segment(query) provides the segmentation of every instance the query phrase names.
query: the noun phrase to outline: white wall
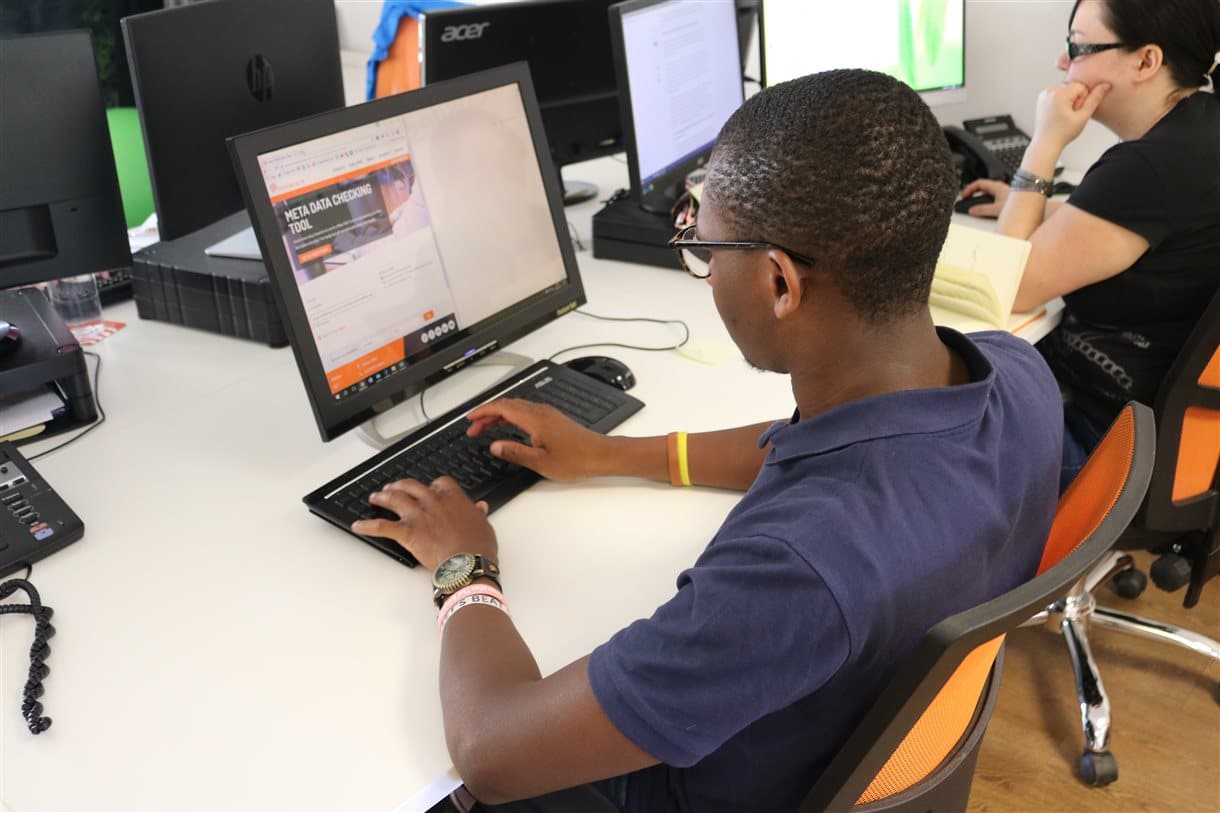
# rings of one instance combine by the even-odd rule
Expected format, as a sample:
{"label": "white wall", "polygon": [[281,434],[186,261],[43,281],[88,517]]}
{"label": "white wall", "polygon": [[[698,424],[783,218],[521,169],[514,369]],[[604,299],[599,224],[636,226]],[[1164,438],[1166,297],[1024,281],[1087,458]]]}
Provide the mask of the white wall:
{"label": "white wall", "polygon": [[[1009,112],[1020,127],[1028,132],[1033,130],[1037,95],[1044,87],[1062,82],[1063,75],[1054,65],[1063,49],[1073,0],[966,0],[967,59],[967,97],[965,102],[936,108],[936,115],[942,122],[960,124],[961,120]],[[1095,122],[1090,122],[1080,137],[1066,149],[1061,163],[1073,169],[1084,170],[1107,148],[1118,141],[1111,132]]]}
{"label": "white wall", "polygon": [[[1043,87],[1060,82],[1063,76],[1055,67],[1055,60],[1062,50],[1073,0],[966,0],[967,61],[967,99],[962,103],[937,107],[935,113],[942,122],[959,124],[964,119],[1009,112],[1021,128],[1032,132],[1036,96]],[[382,0],[336,0],[341,49],[351,52],[345,56],[345,77],[350,65],[357,67],[372,49],[371,34],[380,17]],[[1083,170],[1117,139],[1107,130],[1091,121],[1080,138],[1066,149],[1061,163],[1071,168]],[[363,88],[363,72],[348,85]],[[807,0],[822,3],[848,2],[852,0]],[[493,0],[467,0],[475,5]],[[349,102],[358,101],[349,92]]]}

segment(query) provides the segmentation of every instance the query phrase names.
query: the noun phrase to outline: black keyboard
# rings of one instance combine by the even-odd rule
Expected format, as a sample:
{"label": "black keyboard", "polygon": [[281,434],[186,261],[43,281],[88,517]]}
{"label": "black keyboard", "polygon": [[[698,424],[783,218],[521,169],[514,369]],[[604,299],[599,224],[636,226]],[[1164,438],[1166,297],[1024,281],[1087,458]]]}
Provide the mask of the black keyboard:
{"label": "black keyboard", "polygon": [[496,439],[509,439],[528,443],[528,439],[515,427],[500,425],[473,439],[465,435],[470,423],[464,416],[476,406],[498,397],[510,397],[550,404],[590,429],[605,434],[644,406],[641,401],[614,387],[558,364],[541,361],[436,419],[304,497],[309,510],[406,565],[415,566],[416,560],[393,540],[355,535],[349,525],[359,518],[383,517],[397,519],[395,515],[368,503],[368,495],[388,483],[408,477],[427,483],[445,474],[454,478],[474,501],[485,500],[493,511],[540,479],[536,472],[491,456],[488,446]]}
{"label": "black keyboard", "polygon": [[81,538],[84,532],[84,524],[11,442],[0,443],[0,578],[17,571]]}
{"label": "black keyboard", "polygon": [[133,294],[132,285],[132,276],[130,268],[121,268],[95,274],[99,291],[99,298],[103,305],[109,304],[131,298]]}

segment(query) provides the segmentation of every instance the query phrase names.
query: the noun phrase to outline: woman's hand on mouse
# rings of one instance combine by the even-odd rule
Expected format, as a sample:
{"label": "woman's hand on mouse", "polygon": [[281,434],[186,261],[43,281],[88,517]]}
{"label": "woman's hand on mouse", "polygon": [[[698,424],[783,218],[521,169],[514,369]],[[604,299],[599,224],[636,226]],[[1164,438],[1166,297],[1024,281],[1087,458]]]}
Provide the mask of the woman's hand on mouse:
{"label": "woman's hand on mouse", "polygon": [[610,442],[607,437],[583,427],[551,406],[518,399],[499,399],[472,410],[467,416],[472,425],[468,431],[468,436],[475,437],[499,423],[513,425],[529,436],[532,445],[503,440],[494,441],[489,449],[495,457],[524,466],[551,480],[576,480],[607,473],[603,464],[608,461]]}
{"label": "woman's hand on mouse", "polygon": [[961,191],[961,198],[965,200],[977,194],[988,194],[994,198],[994,202],[986,203],[981,203],[970,208],[968,214],[975,217],[998,217],[1008,197],[1010,190],[1009,185],[998,180],[978,179],[967,184]]}

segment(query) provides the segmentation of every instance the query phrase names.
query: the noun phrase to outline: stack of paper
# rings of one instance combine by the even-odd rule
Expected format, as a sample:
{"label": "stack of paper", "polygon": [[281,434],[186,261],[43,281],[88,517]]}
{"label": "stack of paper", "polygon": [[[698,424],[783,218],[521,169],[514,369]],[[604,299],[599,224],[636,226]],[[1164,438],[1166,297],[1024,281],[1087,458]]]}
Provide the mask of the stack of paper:
{"label": "stack of paper", "polygon": [[938,261],[929,299],[934,322],[965,332],[1007,329],[1012,308],[1030,250],[1030,242],[986,231],[951,224],[947,238]]}

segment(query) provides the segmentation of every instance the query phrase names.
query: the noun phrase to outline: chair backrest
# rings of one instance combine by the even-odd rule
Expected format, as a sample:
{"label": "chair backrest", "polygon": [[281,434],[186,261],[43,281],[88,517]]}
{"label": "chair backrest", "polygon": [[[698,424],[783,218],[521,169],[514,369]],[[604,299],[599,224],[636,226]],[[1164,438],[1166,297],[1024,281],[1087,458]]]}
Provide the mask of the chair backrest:
{"label": "chair backrest", "polygon": [[1179,532],[1214,528],[1220,516],[1220,491],[1217,480],[1220,463],[1220,294],[1218,290],[1164,379],[1154,407],[1158,428],[1158,456],[1145,505],[1136,521],[1137,526],[1154,531]]}
{"label": "chair backrest", "polygon": [[805,799],[800,812],[835,810],[928,810],[931,795],[939,798],[933,809],[965,809],[975,760],[959,758],[964,750],[978,747],[982,731],[970,731],[985,725],[991,709],[985,701],[998,685],[998,664],[994,662],[1005,634],[1063,595],[1107,553],[1138,512],[1150,481],[1155,455],[1155,426],[1151,408],[1133,402],[1124,408],[1069,489],[1061,497],[1036,577],[992,600],[940,622],[930,630],[904,662]]}

